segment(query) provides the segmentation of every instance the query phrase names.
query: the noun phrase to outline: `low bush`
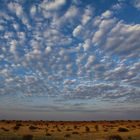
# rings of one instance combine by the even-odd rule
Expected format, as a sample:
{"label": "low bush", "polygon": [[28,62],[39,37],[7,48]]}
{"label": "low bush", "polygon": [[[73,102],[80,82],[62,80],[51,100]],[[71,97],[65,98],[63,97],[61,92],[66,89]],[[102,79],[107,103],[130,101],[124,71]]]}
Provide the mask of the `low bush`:
{"label": "low bush", "polygon": [[12,128],[15,130],[19,130],[20,128],[20,126],[16,125]]}
{"label": "low bush", "polygon": [[67,127],[66,131],[72,131],[72,129],[68,128]]}
{"label": "low bush", "polygon": [[37,129],[37,127],[32,125],[28,128],[32,130],[33,130]]}
{"label": "low bush", "polygon": [[46,133],[46,136],[51,136],[51,134],[50,133]]}
{"label": "low bush", "polygon": [[72,134],[80,134],[77,132],[72,132]]}
{"label": "low bush", "polygon": [[64,134],[64,137],[69,138],[72,136],[70,134],[66,134],[65,136]]}
{"label": "low bush", "polygon": [[99,127],[100,126],[96,125],[95,126],[96,131],[99,131]]}
{"label": "low bush", "polygon": [[123,128],[121,127],[117,130],[120,132],[127,132],[130,131],[126,128]]}
{"label": "low bush", "polygon": [[121,136],[117,135],[112,135],[106,138],[108,139],[105,140],[123,140]]}
{"label": "low bush", "polygon": [[86,126],[85,128],[86,132],[90,132],[90,128]]}
{"label": "low bush", "polygon": [[8,132],[10,130],[3,127],[1,129]]}

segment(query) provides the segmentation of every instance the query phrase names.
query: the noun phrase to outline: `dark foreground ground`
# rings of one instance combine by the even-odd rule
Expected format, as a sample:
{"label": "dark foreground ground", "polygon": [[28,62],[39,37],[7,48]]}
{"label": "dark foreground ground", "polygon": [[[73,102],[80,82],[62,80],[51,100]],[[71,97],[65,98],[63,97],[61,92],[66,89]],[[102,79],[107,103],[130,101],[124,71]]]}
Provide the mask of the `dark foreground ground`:
{"label": "dark foreground ground", "polygon": [[80,122],[65,122],[61,121],[57,122],[53,121],[0,121],[0,140],[140,140],[140,121],[92,121],[88,122],[84,121]]}

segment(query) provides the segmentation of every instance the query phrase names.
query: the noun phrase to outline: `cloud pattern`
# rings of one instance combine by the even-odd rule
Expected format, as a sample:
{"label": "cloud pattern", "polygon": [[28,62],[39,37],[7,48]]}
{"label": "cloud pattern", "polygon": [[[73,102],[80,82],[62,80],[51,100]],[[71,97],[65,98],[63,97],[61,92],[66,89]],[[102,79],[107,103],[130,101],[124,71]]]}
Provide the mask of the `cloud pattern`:
{"label": "cloud pattern", "polygon": [[[59,110],[64,111],[68,106],[64,107],[66,103],[71,105],[73,110],[91,111],[93,107],[99,109],[103,109],[105,104],[111,103],[105,109],[111,109],[114,107],[110,107],[117,103],[121,104],[121,110],[126,109],[129,104],[131,110],[136,109],[140,104],[140,42],[139,38],[140,34],[140,23],[129,23],[123,19],[119,19],[117,15],[122,11],[126,2],[124,1],[117,1],[108,8],[99,12],[94,2],[84,3],[83,1],[79,2],[75,0],[68,1],[64,0],[46,0],[30,2],[29,1],[5,0],[0,6],[1,7],[0,14],[0,101],[0,109],[15,108],[18,104],[21,108],[26,105],[31,108],[36,104],[48,106],[51,104],[56,104],[52,110],[58,106],[61,108]],[[133,1],[132,5],[139,13],[139,6],[138,1]],[[76,103],[83,103],[81,106]]]}

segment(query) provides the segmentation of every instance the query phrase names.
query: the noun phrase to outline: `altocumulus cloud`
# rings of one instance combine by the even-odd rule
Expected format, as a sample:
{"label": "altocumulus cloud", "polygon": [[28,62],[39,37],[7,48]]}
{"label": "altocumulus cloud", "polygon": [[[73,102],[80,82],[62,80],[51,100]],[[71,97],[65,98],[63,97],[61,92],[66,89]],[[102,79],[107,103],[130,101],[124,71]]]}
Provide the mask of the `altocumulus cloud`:
{"label": "altocumulus cloud", "polygon": [[[76,112],[76,119],[84,112],[88,114],[88,119],[100,118],[101,119],[107,118],[107,112],[114,110],[114,116],[108,116],[116,119],[121,117],[121,112],[123,117],[127,119],[128,111],[137,116],[130,115],[132,116],[129,118],[138,118],[140,114],[135,113],[139,111],[140,103],[140,42],[139,38],[140,34],[140,21],[136,20],[132,23],[122,16],[123,11],[127,8],[133,8],[132,15],[139,15],[139,1],[137,0],[128,3],[124,1],[109,2],[109,8],[103,1],[99,1],[99,3],[92,1],[85,2],[85,1],[78,2],[77,0],[47,0],[30,2],[26,0],[25,1],[9,0],[1,0],[0,9],[0,106],[1,114],[0,119],[4,117],[10,118],[10,112],[11,114],[11,118],[17,118],[13,114],[23,111],[23,117],[16,115],[20,118],[28,118],[28,111],[36,112],[36,114],[43,113],[43,120],[46,114],[43,112],[49,112],[52,114],[47,119],[55,118],[55,112],[57,112],[59,119],[67,117],[66,113],[71,113],[72,117]],[[86,119],[86,114],[82,119]],[[105,8],[100,7],[104,4]],[[61,116],[58,112],[62,112]],[[39,115],[37,115],[37,119],[39,119]],[[93,112],[97,113],[96,116]]]}

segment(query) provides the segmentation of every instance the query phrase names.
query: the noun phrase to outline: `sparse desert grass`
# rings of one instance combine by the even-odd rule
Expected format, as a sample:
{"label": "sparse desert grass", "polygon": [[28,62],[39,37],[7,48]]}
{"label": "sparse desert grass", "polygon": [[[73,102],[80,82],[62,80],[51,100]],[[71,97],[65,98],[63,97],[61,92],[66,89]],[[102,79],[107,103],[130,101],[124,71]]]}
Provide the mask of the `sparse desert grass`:
{"label": "sparse desert grass", "polygon": [[[42,121],[0,121],[0,140],[23,140],[23,139],[23,135],[26,136],[25,140],[31,140],[31,138],[27,138],[27,136],[26,135],[32,135],[32,140],[82,140],[132,140],[140,140],[140,129],[139,124],[140,126],[140,121],[108,121],[94,121],[88,122],[84,121],[78,122],[68,122]],[[19,129],[14,129],[14,127],[19,127]]]}

